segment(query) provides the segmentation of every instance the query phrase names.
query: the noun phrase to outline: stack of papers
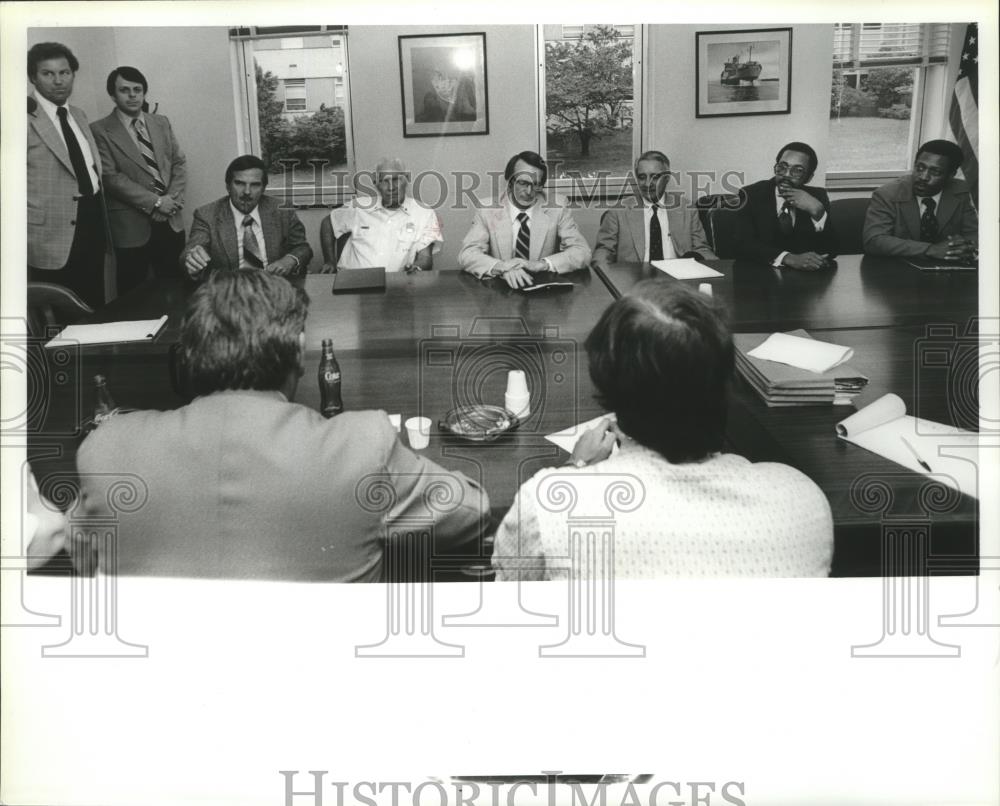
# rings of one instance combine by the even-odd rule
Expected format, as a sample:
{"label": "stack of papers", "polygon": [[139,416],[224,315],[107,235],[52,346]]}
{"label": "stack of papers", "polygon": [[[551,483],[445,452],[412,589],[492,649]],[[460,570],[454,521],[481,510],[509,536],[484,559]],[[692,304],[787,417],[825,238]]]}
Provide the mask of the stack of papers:
{"label": "stack of papers", "polygon": [[738,372],[757,392],[768,406],[848,405],[868,383],[869,379],[845,363],[854,355],[849,348],[813,340],[805,330],[797,330],[787,334],[734,334],[736,367]]}
{"label": "stack of papers", "polygon": [[651,261],[652,266],[678,280],[685,280],[722,277],[723,274],[691,258],[678,258],[674,259],[656,260]]}

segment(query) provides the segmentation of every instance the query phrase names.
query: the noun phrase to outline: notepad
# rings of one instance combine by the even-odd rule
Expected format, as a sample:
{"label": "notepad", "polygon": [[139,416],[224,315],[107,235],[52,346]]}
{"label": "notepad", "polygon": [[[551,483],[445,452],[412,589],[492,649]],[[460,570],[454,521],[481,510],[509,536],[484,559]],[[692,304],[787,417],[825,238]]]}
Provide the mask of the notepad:
{"label": "notepad", "polygon": [[[606,415],[601,415],[583,423],[578,424],[546,436],[545,439],[555,444],[568,453],[572,453],[577,442],[584,432],[598,424]],[[612,456],[619,450],[617,443],[612,449]]]}
{"label": "notepad", "polygon": [[78,345],[148,341],[153,340],[168,320],[167,314],[158,319],[75,325],[68,326],[46,344],[45,347],[60,347]]}
{"label": "notepad", "polygon": [[572,289],[574,285],[572,282],[562,281],[554,281],[550,282],[538,283],[522,287],[520,290],[527,292],[536,291],[544,289]]}
{"label": "notepad", "polygon": [[721,277],[723,274],[691,258],[679,258],[667,260],[654,260],[650,263],[659,270],[678,280],[686,280]]}
{"label": "notepad", "polygon": [[917,473],[921,473],[965,494],[978,498],[977,471],[979,434],[936,422],[907,415],[905,403],[895,394],[887,394],[836,425],[836,431],[839,438],[877,454]]}
{"label": "notepad", "polygon": [[761,344],[746,354],[755,358],[785,364],[817,373],[824,373],[850,360],[854,353],[852,349],[829,343],[785,333],[774,333]]}
{"label": "notepad", "polygon": [[906,259],[909,264],[923,271],[974,271],[978,269],[978,261],[963,260],[953,261],[943,261],[927,257],[914,257]]}
{"label": "notepad", "polygon": [[385,267],[372,267],[374,268],[350,269],[340,269],[335,276],[332,293],[338,294],[385,291]]}

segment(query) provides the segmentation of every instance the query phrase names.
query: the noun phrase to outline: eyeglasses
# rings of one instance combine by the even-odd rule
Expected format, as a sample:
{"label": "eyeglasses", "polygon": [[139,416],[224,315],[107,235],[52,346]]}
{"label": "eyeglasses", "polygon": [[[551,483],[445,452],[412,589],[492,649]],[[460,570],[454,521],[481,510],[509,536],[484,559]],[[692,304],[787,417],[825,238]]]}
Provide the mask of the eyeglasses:
{"label": "eyeglasses", "polygon": [[795,178],[801,178],[807,174],[807,168],[799,165],[791,166],[784,162],[780,162],[774,165],[774,173],[777,175],[788,175]]}
{"label": "eyeglasses", "polygon": [[525,191],[531,191],[541,186],[541,183],[537,183],[531,180],[518,178],[513,180],[513,185],[520,190]]}

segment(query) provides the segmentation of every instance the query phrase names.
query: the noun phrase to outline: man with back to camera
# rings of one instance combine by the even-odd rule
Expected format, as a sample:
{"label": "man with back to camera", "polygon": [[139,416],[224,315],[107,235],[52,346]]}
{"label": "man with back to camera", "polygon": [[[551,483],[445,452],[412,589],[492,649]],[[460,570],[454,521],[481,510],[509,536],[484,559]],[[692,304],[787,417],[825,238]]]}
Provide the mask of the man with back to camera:
{"label": "man with back to camera", "polygon": [[774,266],[811,271],[829,267],[837,250],[837,239],[829,218],[830,199],[823,188],[808,185],[818,167],[818,158],[813,148],[803,142],[790,142],[779,151],[775,161],[773,177],[742,188],[739,193],[739,208],[736,214],[736,240],[737,257]]}
{"label": "man with back to camera", "polygon": [[433,266],[433,254],[439,252],[443,239],[440,223],[435,212],[407,194],[410,175],[401,159],[383,158],[376,167],[375,178],[378,195],[374,197],[356,197],[351,202],[333,210],[321,222],[320,237],[324,260],[324,271],[329,272],[345,269],[384,267],[387,272],[431,270]]}
{"label": "man with back to camera", "polygon": [[946,140],[933,140],[922,144],[918,150],[912,172],[877,189],[872,196],[866,216],[863,236],[865,252],[872,255],[915,257],[925,256],[936,260],[957,261],[975,260],[978,255],[978,218],[968,185],[955,177],[963,159],[962,148]]}
{"label": "man with back to camera", "polygon": [[191,231],[180,259],[181,264],[191,279],[200,279],[206,270],[232,270],[240,268],[253,268],[284,276],[303,276],[313,253],[306,239],[305,230],[294,209],[282,209],[277,200],[265,194],[268,178],[265,162],[253,155],[243,155],[233,160],[226,169],[225,178],[227,196],[199,208],[195,212]]}
{"label": "man with back to camera", "polygon": [[[275,579],[321,581],[380,581],[386,540],[404,540],[402,532],[430,530],[436,551],[479,550],[475,545],[490,512],[487,494],[461,473],[450,472],[402,445],[385,412],[349,411],[327,420],[317,410],[292,402],[303,368],[308,297],[301,288],[260,270],[214,271],[192,295],[182,322],[179,346],[184,385],[196,399],[173,411],[144,411],[115,415],[85,439],[76,456],[82,486],[76,515],[88,518],[110,516],[109,491],[125,473],[143,479],[149,497],[137,511],[118,514],[117,572],[126,575]],[[99,567],[108,571],[104,542],[98,541]]]}
{"label": "man with back to camera", "polygon": [[662,151],[651,150],[643,153],[636,161],[634,168],[638,198],[629,199],[626,208],[610,209],[603,214],[591,265],[596,268],[616,262],[644,262],[690,256],[708,260],[718,259],[709,246],[698,213],[679,189],[670,189],[671,176],[669,159]]}
{"label": "man with back to camera", "polygon": [[186,159],[178,144],[169,121],[166,117],[143,110],[149,83],[139,70],[130,66],[122,66],[110,71],[105,88],[117,107],[110,114],[90,125],[100,152],[104,183],[108,197],[108,215],[116,254],[118,293],[123,293],[141,283],[151,267],[157,276],[170,276],[176,274],[178,258],[185,242],[183,221],[181,216],[186,186]]}
{"label": "man with back to camera", "polygon": [[27,250],[28,280],[60,284],[74,291],[91,306],[98,307],[105,301],[105,261],[108,244],[107,225],[101,187],[101,166],[99,153],[86,116],[82,110],[68,104],[80,64],[70,49],[60,43],[47,42],[34,45],[28,52],[27,73],[34,90],[27,102]]}
{"label": "man with back to camera", "polygon": [[507,163],[504,173],[507,189],[493,205],[476,210],[471,228],[464,240],[458,258],[461,268],[481,278],[502,276],[511,288],[521,288],[533,284],[532,274],[542,271],[569,272],[587,267],[591,252],[569,210],[561,204],[551,207],[545,205],[544,187],[547,177],[547,164],[537,152],[524,151],[513,156]]}

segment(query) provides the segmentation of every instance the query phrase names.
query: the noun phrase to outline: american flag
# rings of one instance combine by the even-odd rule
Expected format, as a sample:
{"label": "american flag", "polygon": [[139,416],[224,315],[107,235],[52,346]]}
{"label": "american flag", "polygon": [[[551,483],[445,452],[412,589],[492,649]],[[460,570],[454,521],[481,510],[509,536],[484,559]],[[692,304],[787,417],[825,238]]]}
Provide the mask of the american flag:
{"label": "american flag", "polygon": [[949,117],[951,130],[957,143],[962,149],[964,157],[962,168],[963,175],[970,186],[974,201],[978,204],[978,27],[976,23],[971,23],[967,27],[963,45],[958,77],[954,88]]}

